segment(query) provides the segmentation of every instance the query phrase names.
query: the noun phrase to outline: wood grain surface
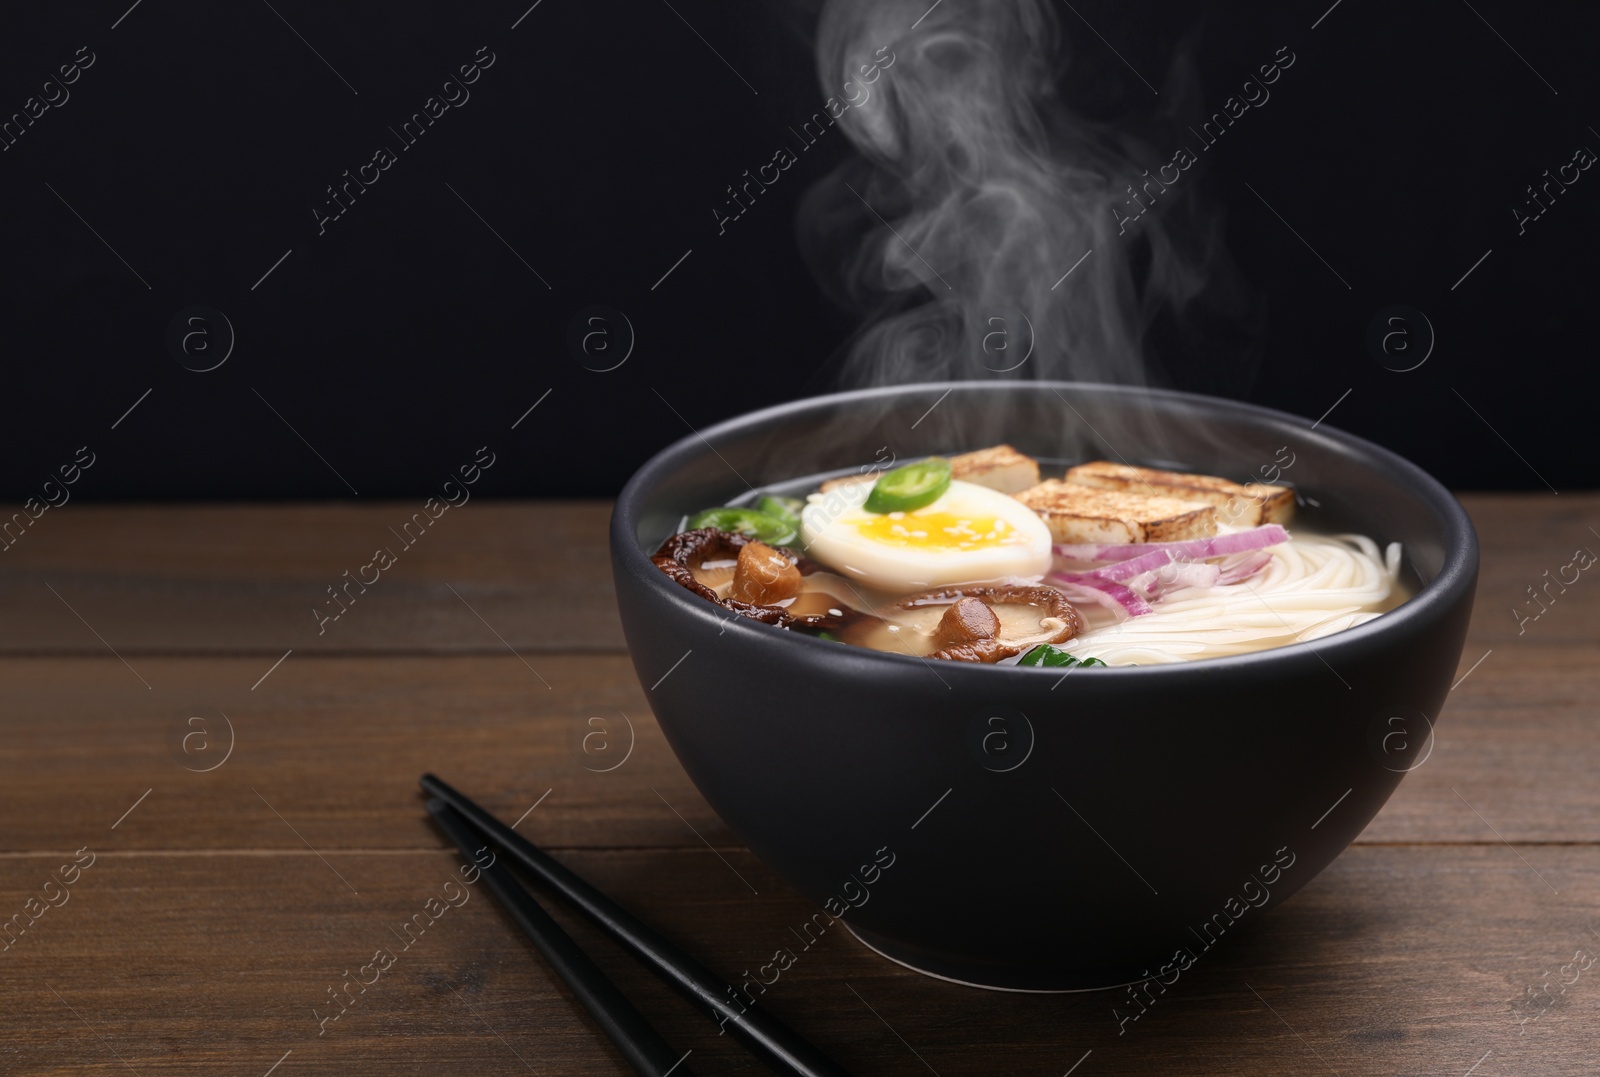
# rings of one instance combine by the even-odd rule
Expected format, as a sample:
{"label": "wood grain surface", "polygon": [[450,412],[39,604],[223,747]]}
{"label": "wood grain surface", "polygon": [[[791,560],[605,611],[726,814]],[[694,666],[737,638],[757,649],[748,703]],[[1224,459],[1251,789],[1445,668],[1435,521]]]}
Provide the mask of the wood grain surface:
{"label": "wood grain surface", "polygon": [[[403,950],[395,931],[437,897],[458,861],[426,821],[414,782],[423,769],[444,774],[585,875],[730,978],[767,960],[815,910],[741,847],[694,790],[657,729],[621,644],[604,548],[608,505],[479,503],[445,517],[322,634],[310,610],[410,512],[407,506],[78,507],[50,515],[0,558],[0,916],[34,921],[0,956],[0,1073],[621,1074],[629,1071],[486,894],[473,891]],[[1584,576],[1520,633],[1511,608],[1581,545],[1600,551],[1600,496],[1464,497],[1483,539],[1483,574],[1472,632],[1431,753],[1352,848],[1283,907],[1206,956],[1131,1021],[1123,992],[1029,995],[982,992],[926,978],[875,957],[836,924],[768,989],[765,1004],[856,1074],[941,1074],[1591,1074],[1600,1069],[1600,718],[1600,584]],[[701,1074],[756,1074],[765,1069],[602,938],[555,905],[551,907]],[[580,748],[594,716],[605,716],[618,767]],[[398,960],[363,992],[354,973],[384,947]]]}

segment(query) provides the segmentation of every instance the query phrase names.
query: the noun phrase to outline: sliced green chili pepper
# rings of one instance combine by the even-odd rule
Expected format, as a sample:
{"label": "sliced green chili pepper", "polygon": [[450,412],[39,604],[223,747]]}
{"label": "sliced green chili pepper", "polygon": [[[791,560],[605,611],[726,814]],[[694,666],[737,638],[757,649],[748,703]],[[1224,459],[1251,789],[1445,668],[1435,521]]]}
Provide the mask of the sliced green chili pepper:
{"label": "sliced green chili pepper", "polygon": [[1051,644],[1041,644],[1027,652],[1017,664],[1026,666],[1068,668],[1077,667],[1085,668],[1096,667],[1106,667],[1108,664],[1097,658],[1079,659],[1071,654]]}
{"label": "sliced green chili pepper", "polygon": [[930,458],[889,471],[879,477],[864,504],[866,511],[879,514],[913,511],[931,504],[947,491],[951,483],[952,473],[949,461],[940,457]]}
{"label": "sliced green chili pepper", "polygon": [[805,503],[798,498],[763,495],[757,503],[756,510],[788,523],[794,531],[798,532],[801,525],[800,515]]}
{"label": "sliced green chili pepper", "polygon": [[690,530],[707,527],[714,527],[722,531],[745,534],[771,545],[780,545],[793,541],[796,536],[796,529],[787,520],[754,509],[733,507],[718,507],[702,511],[690,517],[686,528]]}

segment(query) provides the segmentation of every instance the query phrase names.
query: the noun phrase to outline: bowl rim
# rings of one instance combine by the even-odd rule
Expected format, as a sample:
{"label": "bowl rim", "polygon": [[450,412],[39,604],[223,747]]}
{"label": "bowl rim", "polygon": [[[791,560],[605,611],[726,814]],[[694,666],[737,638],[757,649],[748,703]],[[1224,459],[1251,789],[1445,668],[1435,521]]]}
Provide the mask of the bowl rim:
{"label": "bowl rim", "polygon": [[[671,581],[655,567],[637,541],[637,505],[659,476],[690,456],[716,453],[715,440],[809,410],[928,392],[1011,392],[1031,390],[1116,395],[1136,395],[1171,400],[1279,423],[1306,423],[1303,417],[1268,407],[1200,393],[1108,383],[1044,380],[980,382],[964,381],[920,382],[802,397],[727,418],[682,437],[658,451],[636,470],[616,498],[608,532],[614,564],[629,570],[690,615],[720,624],[722,631],[759,633],[750,642],[778,632],[817,657],[824,650],[850,663],[889,664],[884,670],[917,668],[929,659],[864,648],[847,648],[849,656],[840,656],[838,644],[737,616],[720,616],[717,608]],[[1441,521],[1444,532],[1444,559],[1439,571],[1399,606],[1367,622],[1312,641],[1284,644],[1242,654],[1158,664],[1095,669],[1094,683],[1109,684],[1133,677],[1183,676],[1248,668],[1310,656],[1331,668],[1324,653],[1356,651],[1376,639],[1439,617],[1475,586],[1479,557],[1477,534],[1465,509],[1451,492],[1418,465],[1377,443],[1317,421],[1305,433],[1356,452],[1410,488]],[[1012,665],[945,663],[959,680],[971,676],[1010,677],[1017,686],[1038,673]]]}

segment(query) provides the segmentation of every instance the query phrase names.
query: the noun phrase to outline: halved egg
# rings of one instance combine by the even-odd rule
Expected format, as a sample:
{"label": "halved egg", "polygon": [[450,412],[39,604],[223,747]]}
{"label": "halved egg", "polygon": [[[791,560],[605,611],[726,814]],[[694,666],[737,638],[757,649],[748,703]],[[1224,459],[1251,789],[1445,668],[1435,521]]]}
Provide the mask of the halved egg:
{"label": "halved egg", "polygon": [[802,512],[801,538],[805,554],[844,576],[884,590],[903,591],[1018,577],[1040,577],[1051,568],[1052,538],[1048,527],[1034,512],[1010,496],[982,486],[957,480],[935,502],[910,512],[870,513],[862,507],[872,489],[872,482],[850,483],[813,496]]}

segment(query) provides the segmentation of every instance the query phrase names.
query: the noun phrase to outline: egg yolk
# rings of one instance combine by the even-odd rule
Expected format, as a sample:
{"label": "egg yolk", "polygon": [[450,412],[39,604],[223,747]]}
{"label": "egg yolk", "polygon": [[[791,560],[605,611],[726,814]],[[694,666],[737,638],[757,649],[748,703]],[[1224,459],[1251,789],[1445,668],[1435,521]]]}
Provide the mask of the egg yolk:
{"label": "egg yolk", "polygon": [[947,512],[903,513],[898,512],[874,516],[856,523],[857,533],[876,543],[891,546],[924,549],[955,550],[997,546],[1025,541],[1005,519],[991,516],[965,516]]}

